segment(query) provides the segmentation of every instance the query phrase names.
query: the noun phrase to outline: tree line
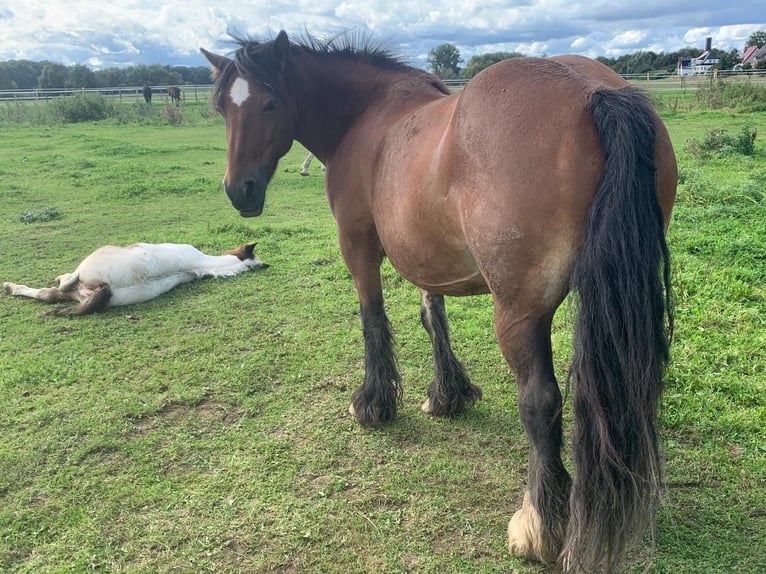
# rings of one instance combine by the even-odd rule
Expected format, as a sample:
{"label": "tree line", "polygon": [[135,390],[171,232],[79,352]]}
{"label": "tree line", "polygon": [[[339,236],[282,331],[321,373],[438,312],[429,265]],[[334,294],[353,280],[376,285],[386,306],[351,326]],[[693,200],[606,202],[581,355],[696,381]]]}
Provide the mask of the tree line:
{"label": "tree line", "polygon": [[[443,79],[470,79],[483,69],[498,61],[524,55],[516,52],[497,52],[473,56],[463,68],[459,65],[464,62],[458,48],[452,44],[446,43],[432,49],[428,54],[427,61],[431,71]],[[687,47],[671,53],[647,51],[639,51],[614,58],[598,57],[596,59],[621,74],[671,73],[676,70],[678,59],[700,56],[701,48]],[[740,63],[742,57],[738,48],[729,51],[717,50],[720,62],[715,66],[722,70],[730,70]],[[752,33],[745,44],[743,51],[751,46],[762,46],[766,44],[766,31],[757,31]],[[766,60],[756,64],[760,68],[766,67]]]}
{"label": "tree line", "polygon": [[[70,89],[154,85],[204,85],[212,83],[209,67],[166,66],[158,64],[94,70],[79,64],[69,66],[48,61],[11,60],[0,63],[0,90],[35,89]],[[524,55],[517,52],[497,52],[475,55],[462,68],[463,59],[457,47],[452,44],[446,43],[433,48],[428,54],[427,61],[431,71],[443,79],[469,79],[488,66],[499,61]],[[644,51],[639,51],[614,58],[598,57],[597,59],[620,74],[644,74],[656,72],[672,73],[676,68],[679,57],[696,57],[701,53],[699,48],[688,47],[671,53]],[[720,61],[717,67],[723,70],[730,70],[741,61],[741,54],[736,48],[727,52],[718,50]],[[766,45],[766,31],[756,31],[750,35],[744,47]],[[766,61],[759,62],[758,67],[766,67]]]}
{"label": "tree line", "polygon": [[206,66],[197,67],[152,65],[140,65],[123,68],[110,68],[102,70],[93,70],[83,65],[65,65],[48,61],[38,62],[26,60],[11,60],[0,63],[0,90],[35,89],[63,89],[102,88],[128,86],[158,85],[211,84],[210,68]]}

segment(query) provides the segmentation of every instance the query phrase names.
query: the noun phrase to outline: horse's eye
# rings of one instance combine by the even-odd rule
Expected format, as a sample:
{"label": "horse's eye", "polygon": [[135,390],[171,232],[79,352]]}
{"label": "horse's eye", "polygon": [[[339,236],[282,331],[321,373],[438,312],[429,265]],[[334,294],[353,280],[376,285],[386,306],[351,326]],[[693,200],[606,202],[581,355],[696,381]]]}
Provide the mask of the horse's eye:
{"label": "horse's eye", "polygon": [[263,113],[268,113],[274,111],[276,105],[274,100],[269,100],[265,105],[263,109]]}

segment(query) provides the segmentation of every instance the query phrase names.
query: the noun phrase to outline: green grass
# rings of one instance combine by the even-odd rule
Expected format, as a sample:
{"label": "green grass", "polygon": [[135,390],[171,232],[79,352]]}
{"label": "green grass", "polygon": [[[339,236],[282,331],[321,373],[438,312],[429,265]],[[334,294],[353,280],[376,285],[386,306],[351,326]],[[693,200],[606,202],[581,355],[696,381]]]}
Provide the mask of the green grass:
{"label": "green grass", "polygon": [[[225,167],[225,140],[221,121],[201,114],[195,122],[105,122],[71,125],[4,125],[0,175],[0,279],[44,287],[98,246],[146,241],[187,242],[216,253],[252,240],[270,268],[234,278],[183,285],[157,300],[81,318],[44,318],[39,302],[0,296],[0,572],[327,572],[538,573],[541,567],[507,556],[504,531],[525,487],[527,444],[516,410],[513,381],[494,341],[491,306],[488,297],[447,300],[455,349],[486,398],[454,421],[428,418],[418,410],[431,376],[429,339],[419,324],[418,292],[384,265],[385,297],[397,340],[406,396],[398,419],[382,430],[361,430],[347,414],[349,394],[362,379],[363,358],[356,293],[340,256],[318,164],[307,179],[298,174],[305,153],[297,144],[282,162],[268,193],[263,217],[241,220],[219,186]],[[766,118],[756,113],[688,112],[664,109],[683,176],[669,237],[675,265],[677,328],[663,405],[667,490],[659,512],[655,553],[648,543],[633,555],[628,571],[667,573],[762,572],[766,567],[766,183]],[[736,134],[744,124],[759,130],[755,156],[691,156],[685,143],[721,126]],[[563,380],[569,355],[569,317],[562,307],[554,335],[558,376]],[[21,215],[54,210],[58,217],[24,222]]]}

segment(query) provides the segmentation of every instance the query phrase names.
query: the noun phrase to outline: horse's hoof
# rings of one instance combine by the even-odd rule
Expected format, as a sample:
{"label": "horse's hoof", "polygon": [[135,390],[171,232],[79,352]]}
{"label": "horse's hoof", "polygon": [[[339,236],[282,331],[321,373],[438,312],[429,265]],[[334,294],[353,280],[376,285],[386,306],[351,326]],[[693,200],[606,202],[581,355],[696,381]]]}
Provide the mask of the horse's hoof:
{"label": "horse's hoof", "polygon": [[4,282],[3,285],[3,289],[6,294],[11,295],[12,295],[13,288],[14,284],[9,282]]}
{"label": "horse's hoof", "polygon": [[546,562],[543,552],[542,527],[540,515],[531,504],[529,490],[524,495],[522,508],[514,514],[508,525],[508,548],[511,555],[537,561]]}
{"label": "horse's hoof", "polygon": [[357,418],[355,409],[353,403],[349,405],[348,413],[354,418]]}
{"label": "horse's hoof", "polygon": [[430,398],[429,398],[422,404],[421,409],[424,413],[431,414],[433,411],[431,403]]}
{"label": "horse's hoof", "polygon": [[310,174],[306,172],[307,173],[301,172],[300,175],[303,176],[307,176]]}

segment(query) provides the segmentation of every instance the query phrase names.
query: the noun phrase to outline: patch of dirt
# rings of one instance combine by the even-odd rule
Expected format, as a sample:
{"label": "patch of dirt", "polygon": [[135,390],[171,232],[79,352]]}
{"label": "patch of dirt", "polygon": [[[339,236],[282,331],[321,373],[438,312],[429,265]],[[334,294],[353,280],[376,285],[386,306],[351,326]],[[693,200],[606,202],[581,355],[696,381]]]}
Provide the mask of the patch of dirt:
{"label": "patch of dirt", "polygon": [[174,423],[191,418],[195,418],[205,421],[219,422],[227,426],[233,425],[244,416],[244,411],[239,407],[219,402],[206,398],[196,404],[191,405],[177,402],[172,402],[165,405],[158,411],[138,417],[133,419],[133,428],[138,433],[148,433],[161,423]]}

